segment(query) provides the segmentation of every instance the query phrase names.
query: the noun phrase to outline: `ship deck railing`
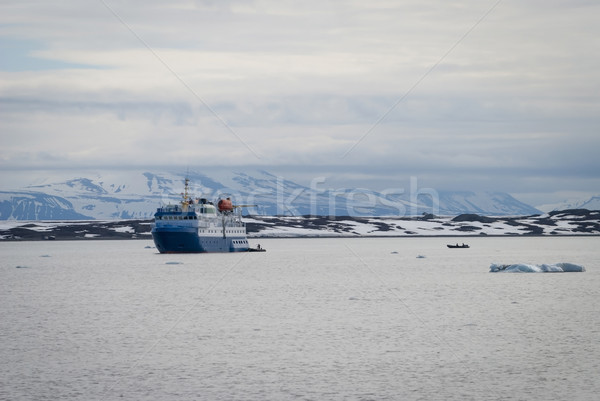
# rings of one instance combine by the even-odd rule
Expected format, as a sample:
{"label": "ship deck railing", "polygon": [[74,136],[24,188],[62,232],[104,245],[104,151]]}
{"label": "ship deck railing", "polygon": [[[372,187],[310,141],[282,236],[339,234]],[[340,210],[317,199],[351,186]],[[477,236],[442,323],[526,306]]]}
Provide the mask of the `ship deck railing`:
{"label": "ship deck railing", "polygon": [[[155,223],[159,223],[162,225],[167,225],[172,222],[180,226],[184,223],[189,223],[185,226],[192,226],[196,225],[206,227],[210,226],[223,227],[223,219],[215,215],[207,215],[192,213],[194,214],[178,214],[174,215],[168,214],[155,216]],[[241,220],[241,217],[237,216],[230,216],[225,221],[225,225],[229,227],[245,227],[246,223]]]}

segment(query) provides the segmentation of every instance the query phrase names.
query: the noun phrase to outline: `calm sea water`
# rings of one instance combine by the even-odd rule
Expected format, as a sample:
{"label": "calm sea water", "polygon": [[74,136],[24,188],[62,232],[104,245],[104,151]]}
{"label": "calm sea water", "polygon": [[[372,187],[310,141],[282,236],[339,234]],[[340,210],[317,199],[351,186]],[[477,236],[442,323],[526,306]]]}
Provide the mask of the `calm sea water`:
{"label": "calm sea water", "polygon": [[[600,238],[468,238],[471,249],[447,249],[445,245],[457,239],[429,238],[337,239],[285,239],[251,240],[268,249],[267,253],[159,255],[149,241],[0,242],[0,400],[520,400],[597,400],[600,389]],[[488,273],[492,263],[542,263],[571,262],[586,266],[585,273]]]}

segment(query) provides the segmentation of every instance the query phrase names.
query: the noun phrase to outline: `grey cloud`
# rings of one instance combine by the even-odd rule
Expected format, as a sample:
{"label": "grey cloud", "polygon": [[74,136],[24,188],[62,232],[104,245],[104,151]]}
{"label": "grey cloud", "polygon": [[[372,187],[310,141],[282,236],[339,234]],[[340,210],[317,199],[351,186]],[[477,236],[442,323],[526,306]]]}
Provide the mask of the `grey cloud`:
{"label": "grey cloud", "polygon": [[[381,187],[412,175],[420,177],[426,185],[464,189],[497,187],[502,190],[540,193],[598,186],[598,124],[600,56],[593,49],[600,31],[597,27],[598,4],[594,1],[536,1],[521,3],[502,2],[466,38],[456,43],[492,5],[474,2],[308,2],[184,1],[107,2],[103,4],[24,2],[2,4],[0,35],[41,43],[34,55],[71,66],[101,65],[106,69],[44,71],[3,71],[0,75],[0,112],[3,124],[3,146],[0,167],[7,169],[25,159],[50,168],[79,163],[112,164],[130,155],[122,166],[159,163],[180,165],[199,159],[207,164],[240,165],[252,161],[304,174],[329,174],[353,185],[378,182]],[[73,129],[102,139],[96,143],[73,144]],[[242,142],[260,150],[265,158],[255,161]],[[219,118],[235,131],[238,138],[225,130]],[[86,146],[97,146],[100,151],[85,153]],[[187,144],[177,149],[172,137]],[[199,97],[215,111],[216,117],[202,104]],[[47,135],[52,141],[30,141]],[[347,157],[339,157],[355,145]]]}

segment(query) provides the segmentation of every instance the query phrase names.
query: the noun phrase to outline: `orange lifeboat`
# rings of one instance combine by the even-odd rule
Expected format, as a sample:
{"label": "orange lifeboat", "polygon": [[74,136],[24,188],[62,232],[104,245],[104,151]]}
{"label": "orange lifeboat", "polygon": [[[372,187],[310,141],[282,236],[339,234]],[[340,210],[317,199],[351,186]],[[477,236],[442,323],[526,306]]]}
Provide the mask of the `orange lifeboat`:
{"label": "orange lifeboat", "polygon": [[217,205],[220,212],[229,212],[233,211],[233,206],[231,201],[230,198],[226,198],[228,199],[223,199],[219,200]]}

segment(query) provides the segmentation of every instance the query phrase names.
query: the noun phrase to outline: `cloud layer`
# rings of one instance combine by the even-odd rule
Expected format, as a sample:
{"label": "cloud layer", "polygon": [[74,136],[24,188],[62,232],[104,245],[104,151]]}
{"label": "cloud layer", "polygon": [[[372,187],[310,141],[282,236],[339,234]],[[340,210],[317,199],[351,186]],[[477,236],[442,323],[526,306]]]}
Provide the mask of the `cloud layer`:
{"label": "cloud layer", "polygon": [[9,62],[0,63],[1,169],[95,168],[101,166],[137,167],[145,165],[186,166],[219,165],[230,166],[259,165],[306,176],[331,171],[341,182],[347,179],[384,186],[388,182],[418,175],[430,185],[458,189],[498,189],[530,196],[564,190],[598,192],[600,165],[597,158],[600,99],[600,30],[595,22],[600,6],[592,1],[475,2],[411,1],[342,2],[230,1],[119,2],[108,0],[82,3],[73,0],[56,3],[25,1],[0,6],[0,45]]}

